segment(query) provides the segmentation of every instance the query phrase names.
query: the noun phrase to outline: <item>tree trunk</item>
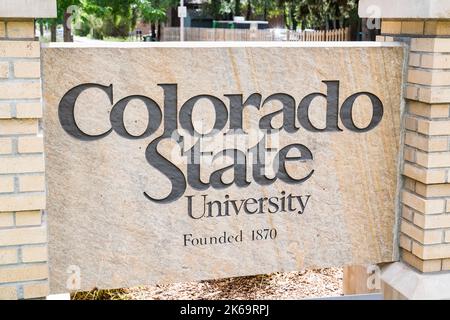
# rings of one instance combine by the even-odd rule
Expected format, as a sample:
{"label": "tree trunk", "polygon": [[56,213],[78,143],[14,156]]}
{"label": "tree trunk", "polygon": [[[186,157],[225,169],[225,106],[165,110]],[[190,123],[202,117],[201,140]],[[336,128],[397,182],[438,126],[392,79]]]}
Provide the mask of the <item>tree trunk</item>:
{"label": "tree trunk", "polygon": [[56,40],[56,36],[57,28],[56,21],[54,22],[52,22],[50,30],[51,32],[51,42],[56,42],[57,38]]}
{"label": "tree trunk", "polygon": [[368,30],[367,21],[368,20],[367,18],[363,18],[361,22],[361,41],[369,41],[370,39],[369,28]]}
{"label": "tree trunk", "polygon": [[64,13],[63,32],[64,38],[64,42],[73,42],[73,37],[71,31],[71,25],[68,24],[70,16],[71,18],[71,13],[66,12]]}
{"label": "tree trunk", "polygon": [[235,4],[234,13],[235,16],[240,16],[241,14],[241,1],[239,0],[235,0]]}
{"label": "tree trunk", "polygon": [[44,35],[44,26],[43,21],[41,21],[39,22],[39,26],[40,36],[43,37]]}
{"label": "tree trunk", "polygon": [[267,21],[268,11],[268,7],[267,0],[264,0],[264,4],[263,19],[265,21]]}
{"label": "tree trunk", "polygon": [[252,11],[252,7],[251,0],[248,0],[248,3],[246,16],[246,20],[250,20],[251,19]]}
{"label": "tree trunk", "polygon": [[292,26],[292,30],[295,31],[297,30],[298,24],[297,20],[294,18],[293,17]]}
{"label": "tree trunk", "polygon": [[161,24],[163,24],[159,21],[158,20],[157,29],[157,40],[160,41],[161,41]]}
{"label": "tree trunk", "polygon": [[356,28],[352,29],[353,35],[354,37],[355,38],[351,40],[358,41],[362,41],[361,36],[360,38],[360,33],[362,26],[362,19],[358,19],[357,21]]}
{"label": "tree trunk", "polygon": [[156,27],[155,22],[151,22],[151,37],[152,39],[156,39]]}
{"label": "tree trunk", "polygon": [[288,18],[288,13],[286,8],[284,8],[284,12],[283,16],[284,24],[286,29],[290,29],[290,25],[289,27],[287,16]]}
{"label": "tree trunk", "polygon": [[220,19],[220,0],[211,0],[211,7],[212,11],[213,19],[216,20]]}
{"label": "tree trunk", "polygon": [[290,15],[292,26],[292,30],[295,31],[296,31],[298,24],[298,23],[295,16],[295,11],[294,2],[291,3],[290,11]]}

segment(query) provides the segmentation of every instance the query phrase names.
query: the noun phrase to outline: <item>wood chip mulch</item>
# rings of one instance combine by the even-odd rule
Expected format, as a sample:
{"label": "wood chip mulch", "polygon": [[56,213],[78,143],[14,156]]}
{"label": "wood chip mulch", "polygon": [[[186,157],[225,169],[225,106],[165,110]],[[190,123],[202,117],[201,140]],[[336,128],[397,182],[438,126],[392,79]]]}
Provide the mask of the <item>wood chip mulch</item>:
{"label": "wood chip mulch", "polygon": [[225,299],[232,299],[236,300],[247,299],[298,299],[313,298],[342,295],[342,279],[343,277],[341,268],[325,268],[321,269],[308,269],[298,272],[280,273],[276,273],[265,275],[231,278],[216,280],[195,282],[179,283],[164,285],[147,286],[124,289],[120,291],[120,299],[147,300],[186,299],[216,300]]}

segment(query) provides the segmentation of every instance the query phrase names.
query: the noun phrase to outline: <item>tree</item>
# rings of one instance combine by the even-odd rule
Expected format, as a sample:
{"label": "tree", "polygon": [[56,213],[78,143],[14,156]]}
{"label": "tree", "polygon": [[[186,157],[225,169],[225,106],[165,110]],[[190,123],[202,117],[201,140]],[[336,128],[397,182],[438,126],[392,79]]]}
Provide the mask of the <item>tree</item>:
{"label": "tree", "polygon": [[154,39],[156,36],[156,25],[160,28],[161,22],[166,21],[167,17],[166,13],[170,7],[176,6],[179,0],[80,0],[81,12],[78,18],[78,32],[82,35],[86,35],[90,33],[92,37],[102,39],[109,36],[116,37],[127,37],[131,31],[133,31],[139,19],[151,25],[151,32]]}
{"label": "tree", "polygon": [[333,29],[343,27],[349,23],[350,19],[357,9],[357,0],[278,0],[278,6],[284,14],[285,22],[287,28],[295,30],[300,22],[302,29],[308,28],[321,29]]}
{"label": "tree", "polygon": [[[58,0],[57,15],[56,24],[63,24],[63,34],[64,42],[73,42],[72,29],[69,18],[70,18],[73,12],[73,6],[80,6],[80,0]],[[55,21],[52,26],[52,37],[56,42],[56,34],[53,34],[56,30]]]}
{"label": "tree", "polygon": [[298,26],[296,11],[297,8],[300,3],[300,1],[292,0],[278,0],[278,5],[283,13],[284,21],[285,21],[285,25],[288,29],[295,30],[297,29],[297,24]]}
{"label": "tree", "polygon": [[39,19],[37,22],[39,26],[40,36],[43,37],[44,35],[44,21],[41,20],[43,19]]}
{"label": "tree", "polygon": [[[160,28],[161,22],[163,22],[167,19],[166,12],[171,6],[175,6],[178,2],[178,0],[154,0],[150,1],[146,0],[142,0],[138,2],[138,7],[140,14],[140,16],[143,22],[151,24],[151,38],[155,39],[160,37]],[[156,23],[158,26],[158,32],[156,35]]]}
{"label": "tree", "polygon": [[[40,35],[42,38],[44,35],[44,30],[50,27],[55,19],[41,18],[37,19],[36,18],[36,23],[39,25]],[[55,38],[55,42],[56,40],[56,25],[55,28],[55,34],[54,32]]]}
{"label": "tree", "polygon": [[207,4],[205,10],[206,8],[206,13],[208,13],[214,20],[218,20],[222,18],[222,4],[220,0],[210,0]]}
{"label": "tree", "polygon": [[[85,36],[89,34],[95,38],[102,39],[106,37],[127,37],[134,29],[139,19],[151,25],[151,36],[156,39],[160,34],[159,29],[161,25],[167,18],[167,13],[170,9],[178,6],[179,0],[58,0],[58,19],[40,19],[38,22],[42,33],[44,26],[50,26],[52,33],[52,41],[56,41],[56,26],[63,23],[64,41],[73,41],[71,34],[71,28],[69,24],[72,20],[76,22],[75,34]],[[286,27],[293,30],[298,28],[331,29],[338,28],[352,24],[359,24],[360,20],[357,14],[357,6],[358,0],[209,0],[206,6],[202,7],[203,12],[215,20],[224,19],[231,19],[235,16],[245,15],[247,20],[258,19],[267,20],[273,17],[283,16]],[[73,5],[77,6],[76,14],[71,10],[66,10]]]}
{"label": "tree", "polygon": [[246,20],[251,20],[252,14],[252,0],[247,0],[247,5]]}
{"label": "tree", "polygon": [[234,15],[237,16],[241,16],[241,1],[239,0],[235,0],[234,11]]}

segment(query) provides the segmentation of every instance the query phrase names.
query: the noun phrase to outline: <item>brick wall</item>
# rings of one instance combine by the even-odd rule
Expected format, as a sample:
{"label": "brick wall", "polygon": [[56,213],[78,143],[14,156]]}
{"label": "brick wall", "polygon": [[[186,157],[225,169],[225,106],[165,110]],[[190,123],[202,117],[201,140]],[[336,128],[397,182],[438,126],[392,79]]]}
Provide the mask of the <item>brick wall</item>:
{"label": "brick wall", "polygon": [[405,120],[405,137],[402,202],[402,213],[400,241],[401,257],[404,262],[423,272],[450,271],[450,101],[450,22],[435,20],[383,20],[382,22],[382,36],[378,37],[378,41],[402,41],[409,44],[409,59],[405,94],[407,112]]}
{"label": "brick wall", "polygon": [[42,113],[40,67],[40,44],[35,40],[34,19],[2,19],[0,23],[0,299],[40,298],[48,295],[47,235],[45,210],[45,177],[44,152],[41,122]]}

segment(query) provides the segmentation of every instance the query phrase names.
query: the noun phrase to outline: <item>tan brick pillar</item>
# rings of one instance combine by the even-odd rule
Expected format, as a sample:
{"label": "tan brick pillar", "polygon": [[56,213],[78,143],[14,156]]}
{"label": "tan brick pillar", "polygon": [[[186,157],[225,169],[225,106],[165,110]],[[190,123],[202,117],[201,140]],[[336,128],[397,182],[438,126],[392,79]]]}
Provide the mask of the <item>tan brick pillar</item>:
{"label": "tan brick pillar", "polygon": [[45,189],[45,173],[43,135],[41,123],[42,111],[42,102],[39,41],[35,39],[35,30],[34,17],[53,17],[56,13],[56,0],[31,1],[27,0],[1,0],[0,5],[0,299],[28,299],[45,297],[48,293],[47,235],[45,209],[46,196]]}
{"label": "tan brick pillar", "polygon": [[399,241],[401,263],[394,264],[384,268],[382,275],[385,298],[429,299],[450,299],[450,108],[450,2],[430,0],[400,0],[396,1],[376,0],[362,0],[360,4],[359,12],[362,17],[382,17],[380,41],[400,41],[407,44],[409,53],[404,89],[405,103],[403,169],[403,186],[401,192],[401,209]]}

